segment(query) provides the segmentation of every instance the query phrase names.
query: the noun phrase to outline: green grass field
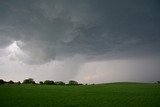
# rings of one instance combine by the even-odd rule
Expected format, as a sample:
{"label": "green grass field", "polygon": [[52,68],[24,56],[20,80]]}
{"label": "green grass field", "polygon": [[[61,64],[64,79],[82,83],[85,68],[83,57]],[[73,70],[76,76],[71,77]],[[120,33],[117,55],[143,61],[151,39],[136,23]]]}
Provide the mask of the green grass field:
{"label": "green grass field", "polygon": [[113,84],[93,85],[71,86],[60,86],[38,85],[0,85],[0,107],[160,107],[160,85],[156,84],[143,84],[123,83],[117,83]]}

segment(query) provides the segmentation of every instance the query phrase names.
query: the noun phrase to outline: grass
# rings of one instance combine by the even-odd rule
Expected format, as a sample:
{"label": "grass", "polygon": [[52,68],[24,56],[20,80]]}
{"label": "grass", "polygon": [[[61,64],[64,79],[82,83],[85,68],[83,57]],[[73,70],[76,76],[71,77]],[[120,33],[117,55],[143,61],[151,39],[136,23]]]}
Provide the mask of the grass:
{"label": "grass", "polygon": [[117,83],[115,84],[109,84],[93,85],[71,86],[60,86],[38,85],[0,85],[0,107],[160,107],[160,85],[156,84],[152,84],[122,83]]}

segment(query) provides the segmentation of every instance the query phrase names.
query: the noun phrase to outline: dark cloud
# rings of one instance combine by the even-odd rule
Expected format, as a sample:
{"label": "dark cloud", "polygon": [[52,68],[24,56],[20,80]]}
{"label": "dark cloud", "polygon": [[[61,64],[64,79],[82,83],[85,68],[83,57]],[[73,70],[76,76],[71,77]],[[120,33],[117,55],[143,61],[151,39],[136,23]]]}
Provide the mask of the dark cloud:
{"label": "dark cloud", "polygon": [[1,47],[7,46],[13,42],[18,40],[24,42],[24,46],[20,48],[29,55],[31,59],[35,58],[35,61],[27,61],[25,62],[38,64],[45,63],[59,57],[63,57],[63,58],[77,54],[82,54],[91,57],[100,56],[119,57],[145,55],[160,55],[160,48],[159,50],[160,42],[160,15],[159,0],[144,0],[140,1],[136,0],[121,0],[123,1],[113,0],[112,1],[106,0],[96,1],[88,0],[77,1],[71,0],[67,1],[51,0],[47,0],[43,1],[39,0],[16,0],[12,1],[0,0],[0,15],[1,13],[0,22],[0,43]]}

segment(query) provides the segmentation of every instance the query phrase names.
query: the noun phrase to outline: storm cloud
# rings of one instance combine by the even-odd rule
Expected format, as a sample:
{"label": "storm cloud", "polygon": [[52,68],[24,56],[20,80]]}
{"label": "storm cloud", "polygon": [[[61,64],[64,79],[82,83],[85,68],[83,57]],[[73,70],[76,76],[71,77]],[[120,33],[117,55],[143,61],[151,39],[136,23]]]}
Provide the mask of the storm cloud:
{"label": "storm cloud", "polygon": [[[8,63],[12,64],[17,62],[17,69],[21,67],[20,63],[25,65],[22,71],[26,71],[30,67],[34,69],[35,71],[29,73],[30,77],[37,70],[35,66],[37,66],[43,71],[41,76],[36,77],[37,73],[36,72],[34,78],[38,79],[43,78],[44,72],[48,72],[48,75],[54,74],[50,76],[44,77],[44,79],[48,78],[68,80],[73,78],[81,78],[85,76],[78,77],[77,75],[83,71],[80,70],[84,69],[86,63],[93,63],[94,67],[95,62],[107,61],[118,60],[118,62],[126,60],[130,60],[141,59],[145,62],[145,59],[150,59],[157,60],[155,62],[160,59],[160,13],[160,2],[157,0],[120,0],[122,1],[114,0],[100,0],[102,1],[94,0],[26,0],[1,0],[0,3],[0,64],[4,65],[0,67],[3,72],[8,70],[4,67]],[[156,65],[154,74],[160,75],[157,62],[154,66]],[[13,72],[7,74],[1,73],[1,77],[5,77],[13,73]],[[55,66],[54,62],[58,62],[59,65],[64,67],[52,67]],[[107,68],[103,69],[104,75],[107,70]],[[139,71],[142,71],[140,69],[136,69],[135,73]],[[48,65],[48,69],[44,69],[46,65]],[[134,72],[133,67],[130,71]],[[130,70],[125,69],[126,73]],[[149,81],[153,79],[153,75]],[[148,64],[152,67],[154,65]],[[14,73],[17,74],[16,69]],[[104,67],[105,64],[101,63]],[[149,74],[153,72],[151,70]],[[145,68],[145,66],[141,67]]]}

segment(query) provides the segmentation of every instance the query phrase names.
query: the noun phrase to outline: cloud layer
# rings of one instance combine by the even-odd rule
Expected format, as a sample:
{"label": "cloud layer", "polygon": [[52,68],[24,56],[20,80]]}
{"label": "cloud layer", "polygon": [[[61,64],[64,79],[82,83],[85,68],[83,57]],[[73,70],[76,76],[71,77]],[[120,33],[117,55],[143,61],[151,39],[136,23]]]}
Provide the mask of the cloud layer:
{"label": "cloud layer", "polygon": [[[160,13],[159,15],[160,10],[159,6],[160,2],[157,0],[144,0],[140,1],[136,0],[124,0],[120,1],[116,0],[108,1],[110,0],[100,0],[102,1],[94,0],[82,0],[78,1],[70,0],[44,0],[17,0],[11,1],[1,0],[0,3],[0,49],[0,64],[4,63],[4,60],[16,61],[32,66],[32,65],[39,66],[56,61],[63,61],[60,63],[66,63],[65,69],[74,69],[72,73],[76,75],[80,68],[80,66],[86,63],[94,61],[106,61],[118,59],[129,59],[140,58],[153,57],[159,58],[160,54],[160,29]],[[70,76],[66,78],[71,78],[74,76]],[[71,62],[66,62],[71,59]],[[68,75],[72,75],[69,72]],[[74,65],[74,63],[78,65]]]}

